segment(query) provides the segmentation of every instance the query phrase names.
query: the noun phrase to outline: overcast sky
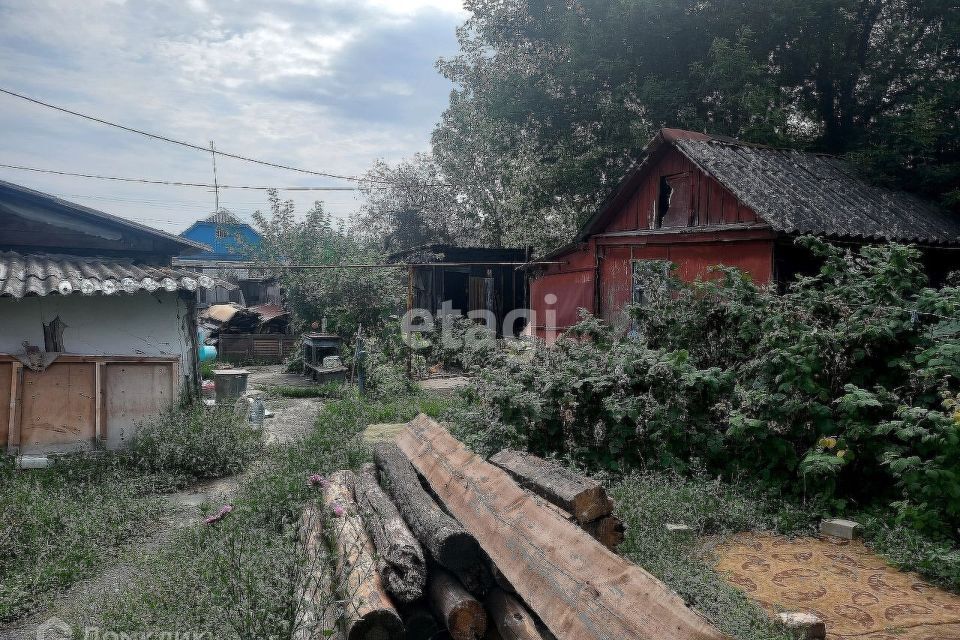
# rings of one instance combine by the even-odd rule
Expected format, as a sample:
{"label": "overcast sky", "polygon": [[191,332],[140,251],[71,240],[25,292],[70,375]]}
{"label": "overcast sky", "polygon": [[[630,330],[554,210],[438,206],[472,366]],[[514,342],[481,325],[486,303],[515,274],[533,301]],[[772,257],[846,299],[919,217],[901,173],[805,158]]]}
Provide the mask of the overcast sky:
{"label": "overcast sky", "polygon": [[[393,162],[429,147],[429,135],[445,106],[451,85],[434,70],[436,58],[456,53],[455,28],[467,18],[460,0],[183,0],[166,2],[129,0],[0,0],[0,87],[105,119],[203,145],[214,139],[218,149],[290,165],[347,175],[362,174],[377,157]],[[0,95],[0,163],[76,172],[195,182],[212,182],[211,158],[207,154],[151,140]],[[138,185],[29,173],[0,167],[1,178],[176,233],[214,209],[213,194],[201,189]],[[221,158],[217,162],[220,184],[344,186],[350,184]],[[354,192],[289,193],[301,211],[320,198],[335,215],[346,216],[360,205]],[[244,218],[267,202],[264,192],[221,191],[221,204]]]}

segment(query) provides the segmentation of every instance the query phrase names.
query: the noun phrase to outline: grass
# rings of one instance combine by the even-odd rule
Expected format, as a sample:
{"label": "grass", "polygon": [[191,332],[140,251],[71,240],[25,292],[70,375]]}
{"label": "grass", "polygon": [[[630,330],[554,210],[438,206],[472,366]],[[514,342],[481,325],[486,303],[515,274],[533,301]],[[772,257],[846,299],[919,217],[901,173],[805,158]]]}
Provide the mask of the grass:
{"label": "grass", "polygon": [[[786,640],[792,636],[771,621],[761,608],[724,580],[713,567],[711,559],[701,542],[702,537],[760,528],[798,533],[807,530],[807,518],[788,505],[758,494],[749,486],[729,483],[699,475],[684,477],[671,473],[648,472],[629,475],[611,486],[611,493],[617,504],[617,511],[627,526],[626,538],[619,552],[661,579],[722,631],[739,640]],[[699,535],[666,535],[665,523],[687,524]]]}
{"label": "grass", "polygon": [[165,508],[159,496],[203,478],[216,477],[238,472],[258,454],[260,436],[231,411],[207,411],[200,407],[173,411],[141,426],[130,451],[87,456],[78,455],[62,457],[48,470],[16,471],[8,458],[0,464],[0,623],[15,620],[48,601],[53,593],[99,572],[105,561],[127,541],[152,533]]}
{"label": "grass", "polygon": [[[297,524],[306,501],[319,497],[319,490],[308,485],[307,476],[317,473],[326,474],[339,469],[354,469],[369,459],[369,452],[359,435],[368,423],[407,421],[421,411],[440,418],[453,399],[415,393],[387,399],[362,398],[349,386],[339,396],[324,404],[314,430],[301,441],[270,449],[241,485],[234,500],[234,510],[216,525],[188,528],[158,552],[142,558],[136,570],[137,579],[127,590],[105,596],[95,604],[97,623],[102,628],[128,633],[145,630],[210,632],[215,637],[290,637],[298,605],[297,590],[302,560],[297,542]],[[75,622],[90,624],[88,619]]]}
{"label": "grass", "polygon": [[341,394],[344,383],[334,382],[330,382],[321,385],[307,386],[291,386],[281,385],[271,386],[266,389],[266,393],[270,396],[276,397],[297,398],[327,398],[336,397]]}

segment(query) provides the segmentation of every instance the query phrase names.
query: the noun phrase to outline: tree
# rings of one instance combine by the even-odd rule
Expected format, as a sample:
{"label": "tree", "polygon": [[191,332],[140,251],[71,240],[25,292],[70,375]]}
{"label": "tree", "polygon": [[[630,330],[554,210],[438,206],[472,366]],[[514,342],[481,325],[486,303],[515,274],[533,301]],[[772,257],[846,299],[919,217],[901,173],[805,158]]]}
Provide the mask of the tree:
{"label": "tree", "polygon": [[269,191],[270,210],[267,214],[257,211],[253,216],[258,231],[262,237],[259,247],[254,248],[255,259],[268,265],[266,270],[275,274],[283,287],[288,305],[301,325],[327,318],[328,329],[346,336],[354,334],[361,323],[367,327],[375,326],[388,316],[402,308],[404,286],[399,270],[388,268],[340,268],[306,269],[277,267],[278,264],[313,264],[317,265],[370,264],[382,262],[382,253],[341,222],[335,225],[320,201],[316,202],[302,221],[296,218],[293,201],[281,201],[275,191]]}

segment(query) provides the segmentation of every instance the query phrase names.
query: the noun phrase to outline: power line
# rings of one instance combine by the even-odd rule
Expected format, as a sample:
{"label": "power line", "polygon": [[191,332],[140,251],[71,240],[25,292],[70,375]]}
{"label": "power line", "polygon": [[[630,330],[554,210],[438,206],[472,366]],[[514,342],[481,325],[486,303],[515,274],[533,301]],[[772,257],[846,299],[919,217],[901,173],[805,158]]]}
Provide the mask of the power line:
{"label": "power line", "polygon": [[[211,152],[210,148],[158,134],[152,133],[110,121],[46,102],[0,87],[0,92],[29,102],[38,105],[132,133],[207,153]],[[306,174],[357,182],[363,182],[393,185],[395,182],[370,178],[364,178],[311,170],[257,159],[243,155],[217,151],[220,156],[227,157],[257,164]]]}
{"label": "power line", "polygon": [[[216,186],[220,189],[269,190],[286,191],[358,191],[359,187],[330,187],[308,186],[304,187],[294,186],[279,187],[239,185],[218,185],[203,183],[185,182],[99,175],[47,169],[0,163],[0,167],[18,170],[93,179],[172,186],[207,188],[212,189]],[[218,154],[223,155],[218,150]]]}

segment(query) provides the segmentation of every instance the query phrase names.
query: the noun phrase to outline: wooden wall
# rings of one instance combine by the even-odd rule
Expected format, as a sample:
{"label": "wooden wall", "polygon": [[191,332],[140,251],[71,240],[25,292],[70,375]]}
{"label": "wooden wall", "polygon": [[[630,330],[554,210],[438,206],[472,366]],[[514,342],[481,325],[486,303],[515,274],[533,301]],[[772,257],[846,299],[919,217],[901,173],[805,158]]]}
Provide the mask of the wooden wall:
{"label": "wooden wall", "polygon": [[0,447],[5,447],[8,453],[42,453],[101,448],[119,448],[133,436],[138,423],[167,409],[177,401],[180,371],[179,359],[112,356],[91,356],[63,355],[41,372],[32,371],[10,356],[0,355]]}

